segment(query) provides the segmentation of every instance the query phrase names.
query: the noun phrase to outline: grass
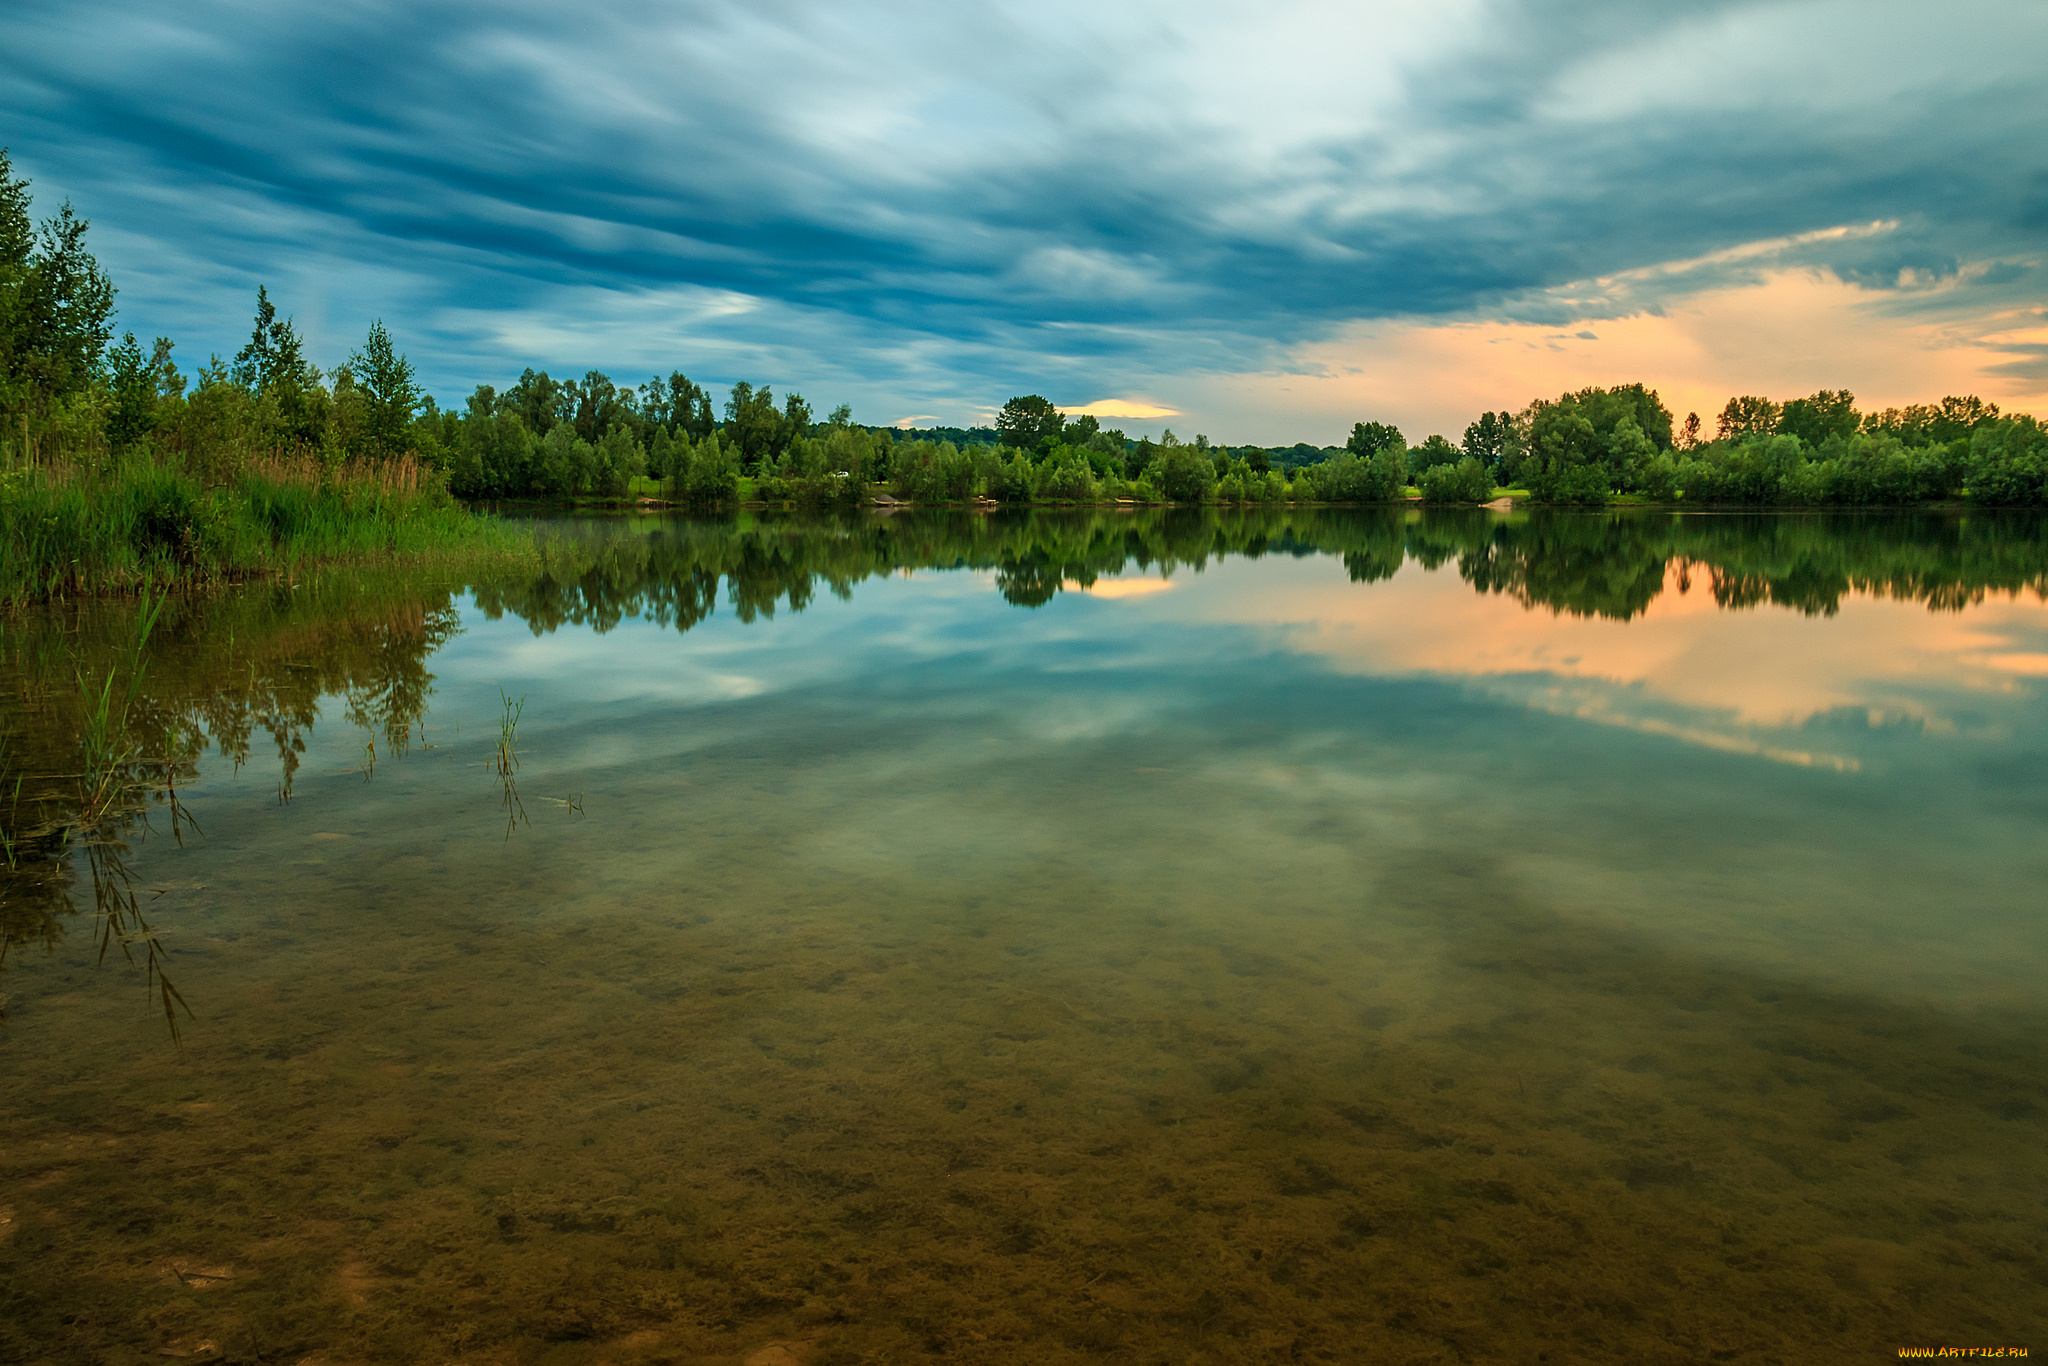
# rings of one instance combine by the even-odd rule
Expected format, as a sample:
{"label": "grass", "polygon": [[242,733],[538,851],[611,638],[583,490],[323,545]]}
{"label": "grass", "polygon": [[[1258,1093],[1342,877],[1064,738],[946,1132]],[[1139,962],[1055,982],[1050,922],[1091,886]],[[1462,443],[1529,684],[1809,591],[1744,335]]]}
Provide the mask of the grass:
{"label": "grass", "polygon": [[295,578],[301,567],[322,561],[514,551],[526,539],[521,532],[456,506],[436,477],[409,458],[329,469],[312,459],[276,458],[253,462],[229,479],[210,483],[178,467],[146,458],[129,458],[104,469],[20,467],[0,472],[0,603],[10,607],[80,595],[135,591],[148,581],[170,589],[259,578]]}

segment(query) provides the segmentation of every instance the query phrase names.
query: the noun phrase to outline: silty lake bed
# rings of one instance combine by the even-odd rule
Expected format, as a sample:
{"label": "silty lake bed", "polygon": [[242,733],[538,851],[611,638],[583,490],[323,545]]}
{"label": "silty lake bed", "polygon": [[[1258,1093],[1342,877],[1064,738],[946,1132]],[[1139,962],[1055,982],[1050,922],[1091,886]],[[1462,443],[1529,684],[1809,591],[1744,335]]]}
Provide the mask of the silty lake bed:
{"label": "silty lake bed", "polygon": [[140,643],[136,604],[89,603],[0,623],[0,804],[10,799],[0,1121],[0,1357],[28,1362],[890,1362],[1797,1362],[1895,1359],[1901,1345],[2048,1345],[2048,839],[2048,523],[2030,517],[1093,513],[697,520],[622,517],[546,524],[547,565],[444,583],[363,569],[170,603]]}

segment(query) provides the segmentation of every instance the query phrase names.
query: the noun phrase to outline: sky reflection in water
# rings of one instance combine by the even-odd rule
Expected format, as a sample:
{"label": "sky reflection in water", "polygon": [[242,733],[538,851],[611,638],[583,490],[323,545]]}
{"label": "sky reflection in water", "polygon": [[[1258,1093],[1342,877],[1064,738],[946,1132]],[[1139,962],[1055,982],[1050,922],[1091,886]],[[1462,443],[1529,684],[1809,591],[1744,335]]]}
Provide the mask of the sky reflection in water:
{"label": "sky reflection in water", "polygon": [[[2040,523],[1343,517],[1174,519],[1077,517],[711,524],[625,520],[565,530],[544,577],[185,606],[151,678],[210,700],[209,726],[288,711],[263,690],[331,660],[287,802],[259,743],[240,767],[204,754],[182,792],[206,836],[131,851],[197,1014],[174,1066],[122,975],[94,971],[83,933],[9,961],[12,1138],[0,1156],[27,1233],[0,1246],[55,1310],[89,1284],[113,1312],[30,1328],[71,1351],[255,1340],[266,1314],[381,1360],[449,1350],[515,1361],[572,1341],[613,1361],[738,1360],[774,1341],[819,1360],[1399,1359],[1728,1359],[2019,1332],[2048,1308],[2037,1213],[2048,1194],[2043,1018],[2044,533]],[[517,823],[485,761],[506,697],[520,700]],[[171,1263],[230,1268],[211,1299],[158,1272]],[[435,609],[452,591],[463,629],[442,644]]]}

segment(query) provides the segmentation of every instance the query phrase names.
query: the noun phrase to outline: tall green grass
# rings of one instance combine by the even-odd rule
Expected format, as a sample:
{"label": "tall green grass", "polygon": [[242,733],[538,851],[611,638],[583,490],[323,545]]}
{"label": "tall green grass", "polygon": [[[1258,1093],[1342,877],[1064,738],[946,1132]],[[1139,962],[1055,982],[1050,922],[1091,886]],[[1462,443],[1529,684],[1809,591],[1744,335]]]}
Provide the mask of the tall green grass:
{"label": "tall green grass", "polygon": [[72,595],[132,591],[146,582],[178,587],[295,574],[322,561],[516,551],[530,538],[518,530],[460,508],[437,479],[405,460],[328,470],[312,460],[255,462],[230,479],[209,484],[193,473],[139,456],[100,469],[21,467],[0,472],[0,605],[15,606]]}

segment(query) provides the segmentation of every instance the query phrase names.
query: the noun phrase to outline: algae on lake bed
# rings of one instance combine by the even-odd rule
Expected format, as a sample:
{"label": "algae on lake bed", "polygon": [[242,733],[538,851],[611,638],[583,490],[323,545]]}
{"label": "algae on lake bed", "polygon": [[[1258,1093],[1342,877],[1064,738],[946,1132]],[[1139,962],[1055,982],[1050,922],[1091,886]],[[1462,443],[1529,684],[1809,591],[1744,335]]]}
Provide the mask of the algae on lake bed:
{"label": "algae on lake bed", "polygon": [[[1859,1361],[1927,1340],[2025,1341],[2048,1307],[2048,1096],[2026,799],[1995,812],[2000,757],[1968,737],[1997,726],[2004,756],[2040,745],[2039,705],[2025,694],[1945,696],[1929,712],[2002,706],[1956,743],[1815,734],[1860,766],[1816,769],[1573,716],[1439,678],[1362,677],[1226,623],[1233,592],[1299,602],[1334,566],[1291,560],[1218,567],[1167,594],[1070,598],[1026,616],[965,574],[893,579],[780,622],[534,635],[513,620],[434,635],[433,670],[381,666],[430,706],[434,748],[389,755],[364,782],[360,731],[312,722],[288,804],[268,771],[201,762],[185,793],[206,838],[140,843],[132,858],[200,1018],[177,1051],[79,939],[10,963],[0,1344],[24,1360],[136,1361],[209,1343],[234,1360],[739,1362],[772,1343],[806,1361]],[[562,796],[506,838],[494,747],[503,690],[530,699],[520,727],[521,791]],[[1343,592],[1424,597],[1440,575],[1350,586]]]}

